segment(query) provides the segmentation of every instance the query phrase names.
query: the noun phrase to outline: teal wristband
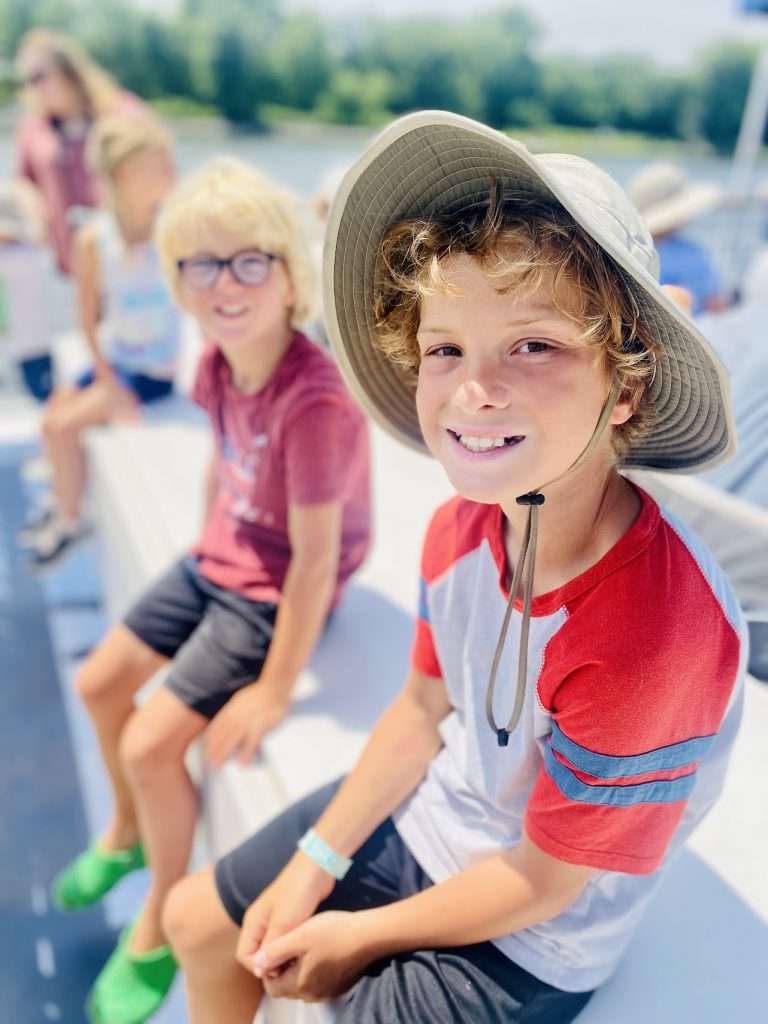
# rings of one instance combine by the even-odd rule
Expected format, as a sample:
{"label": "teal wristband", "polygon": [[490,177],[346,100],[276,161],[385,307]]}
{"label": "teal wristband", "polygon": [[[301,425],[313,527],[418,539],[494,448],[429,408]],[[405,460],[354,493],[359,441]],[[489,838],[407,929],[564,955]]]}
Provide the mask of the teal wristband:
{"label": "teal wristband", "polygon": [[314,832],[311,828],[298,842],[298,848],[303,852],[316,864],[336,879],[340,880],[344,878],[352,864],[352,859],[338,853]]}

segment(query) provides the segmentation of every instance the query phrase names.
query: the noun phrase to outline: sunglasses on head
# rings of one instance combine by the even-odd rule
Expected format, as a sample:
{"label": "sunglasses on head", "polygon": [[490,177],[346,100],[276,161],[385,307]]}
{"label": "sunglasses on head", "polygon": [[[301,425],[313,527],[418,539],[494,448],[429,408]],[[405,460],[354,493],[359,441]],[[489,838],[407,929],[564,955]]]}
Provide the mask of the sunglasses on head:
{"label": "sunglasses on head", "polygon": [[27,74],[20,76],[18,80],[18,85],[22,87],[34,87],[43,83],[50,76],[50,69],[46,68],[41,68]]}
{"label": "sunglasses on head", "polygon": [[272,262],[281,258],[277,255],[256,250],[244,250],[226,259],[219,258],[212,255],[205,254],[177,261],[177,267],[184,283],[196,290],[204,290],[213,287],[224,268],[228,268],[234,279],[244,286],[259,286],[267,279]]}

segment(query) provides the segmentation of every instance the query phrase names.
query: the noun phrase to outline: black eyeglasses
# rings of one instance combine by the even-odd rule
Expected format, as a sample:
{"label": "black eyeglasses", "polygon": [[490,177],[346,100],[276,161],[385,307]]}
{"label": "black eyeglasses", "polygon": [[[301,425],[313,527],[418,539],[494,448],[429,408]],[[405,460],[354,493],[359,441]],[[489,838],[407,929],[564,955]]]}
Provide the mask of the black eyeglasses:
{"label": "black eyeglasses", "polygon": [[212,255],[202,255],[176,261],[177,267],[184,282],[190,287],[196,290],[206,290],[214,286],[225,266],[240,284],[248,286],[262,285],[268,276],[271,263],[281,258],[277,255],[256,250],[244,250],[227,259],[218,258]]}

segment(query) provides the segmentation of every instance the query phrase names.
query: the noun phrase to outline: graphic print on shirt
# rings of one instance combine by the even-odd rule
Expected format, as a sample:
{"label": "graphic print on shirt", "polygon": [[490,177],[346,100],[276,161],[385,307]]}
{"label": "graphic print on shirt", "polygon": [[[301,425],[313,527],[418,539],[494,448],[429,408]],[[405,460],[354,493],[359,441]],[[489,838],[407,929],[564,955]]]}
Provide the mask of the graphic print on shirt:
{"label": "graphic print on shirt", "polygon": [[236,520],[251,524],[258,523],[265,526],[274,526],[274,514],[262,508],[253,501],[257,488],[263,455],[268,444],[268,434],[262,432],[250,438],[248,446],[244,449],[240,448],[227,433],[225,426],[222,422],[220,440],[220,454],[218,474],[221,489],[228,497],[228,514]]}

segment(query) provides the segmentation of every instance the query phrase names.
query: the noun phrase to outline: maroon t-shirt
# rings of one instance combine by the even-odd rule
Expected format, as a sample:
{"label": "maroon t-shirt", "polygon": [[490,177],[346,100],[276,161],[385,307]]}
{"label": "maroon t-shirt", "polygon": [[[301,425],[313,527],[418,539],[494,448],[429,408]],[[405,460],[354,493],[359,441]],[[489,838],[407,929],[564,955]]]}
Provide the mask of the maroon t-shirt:
{"label": "maroon t-shirt", "polygon": [[195,549],[201,573],[216,584],[254,600],[278,602],[291,557],[287,525],[288,506],[292,504],[309,505],[340,501],[343,505],[342,539],[334,604],[338,600],[343,584],[362,562],[370,541],[369,442],[365,418],[346,390],[336,365],[325,352],[298,332],[268,383],[258,393],[246,394],[235,388],[228,363],[219,349],[208,345],[201,358],[192,397],[212,418],[218,490],[201,539]]}

